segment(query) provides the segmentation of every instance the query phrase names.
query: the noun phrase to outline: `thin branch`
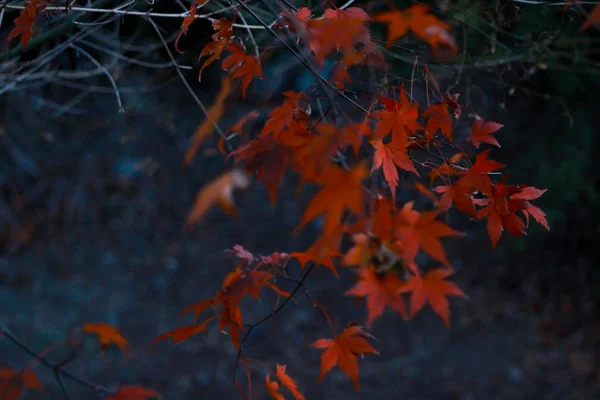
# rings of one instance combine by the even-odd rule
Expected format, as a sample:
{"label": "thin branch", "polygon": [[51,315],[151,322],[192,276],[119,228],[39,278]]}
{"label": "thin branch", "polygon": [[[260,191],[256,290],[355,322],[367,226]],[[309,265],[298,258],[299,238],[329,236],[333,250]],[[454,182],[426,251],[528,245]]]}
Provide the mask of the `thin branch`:
{"label": "thin branch", "polygon": [[234,367],[233,376],[233,381],[236,382],[236,372],[242,355],[243,349],[243,345],[247,340],[253,329],[261,325],[272,318],[287,305],[301,287],[304,287],[304,283],[315,266],[315,263],[310,263],[306,271],[295,287],[287,298],[274,310],[269,314],[258,321],[250,325],[240,343]]}
{"label": "thin branch", "polygon": [[5,328],[0,329],[0,337],[5,337],[22,350],[41,363],[41,364],[50,369],[57,375],[62,376],[71,380],[98,393],[113,394],[114,392],[100,385],[92,383],[63,369],[65,363],[54,364],[34,350],[9,331],[6,327]]}
{"label": "thin branch", "polygon": [[[147,19],[153,27],[159,37],[173,64],[181,80],[187,89],[190,94],[201,109],[207,118],[209,118],[208,110],[205,107],[201,101],[197,96],[185,78],[165,40],[158,27],[152,19],[153,18],[148,17]],[[223,138],[228,151],[232,151],[233,149],[227,138],[216,122],[212,122],[215,129]]]}
{"label": "thin branch", "polygon": [[114,90],[114,91],[119,109],[119,113],[124,114],[124,110],[122,104],[121,99],[118,88],[114,79],[107,69],[100,64],[92,55],[83,49],[78,46],[72,44],[68,46],[74,49],[83,55],[91,61],[94,65],[102,70],[109,80]]}

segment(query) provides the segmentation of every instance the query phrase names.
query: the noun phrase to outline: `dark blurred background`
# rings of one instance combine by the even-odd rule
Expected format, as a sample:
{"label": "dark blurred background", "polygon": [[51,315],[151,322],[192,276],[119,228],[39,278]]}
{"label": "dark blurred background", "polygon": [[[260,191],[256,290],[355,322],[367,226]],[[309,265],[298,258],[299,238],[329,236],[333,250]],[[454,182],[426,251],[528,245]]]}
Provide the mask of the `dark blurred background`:
{"label": "dark blurred background", "polygon": [[[102,357],[93,342],[86,342],[85,354],[67,368],[111,389],[129,383],[150,386],[162,392],[166,399],[231,398],[238,393],[230,381],[236,354],[228,339],[214,330],[177,345],[150,344],[157,335],[192,321],[177,314],[186,306],[213,295],[236,262],[223,252],[237,243],[257,254],[302,251],[316,238],[319,226],[310,226],[299,235],[291,235],[311,193],[298,194],[293,175],[284,180],[276,207],[271,209],[265,187],[257,184],[235,197],[241,214],[233,218],[215,208],[192,233],[184,229],[185,217],[199,188],[231,166],[216,150],[217,136],[205,143],[191,167],[182,164],[193,131],[203,119],[202,112],[174,70],[161,42],[148,22],[137,16],[50,13],[25,53],[14,43],[0,53],[0,323],[38,351],[65,340],[71,331],[87,322],[105,322],[118,326],[137,351],[127,358],[112,348]],[[269,365],[284,363],[308,398],[349,399],[388,398],[421,399],[600,399],[600,277],[598,243],[600,228],[597,124],[600,35],[596,29],[578,33],[586,8],[513,1],[449,1],[427,1],[450,24],[463,51],[454,60],[435,61],[427,47],[409,35],[387,53],[397,82],[411,80],[415,54],[419,56],[415,85],[424,91],[423,65],[427,62],[443,88],[460,93],[465,115],[475,113],[505,125],[497,136],[503,148],[492,150],[493,158],[509,165],[509,183],[526,183],[549,191],[536,202],[549,215],[550,233],[532,222],[528,237],[503,237],[493,252],[483,224],[451,213],[451,226],[468,233],[466,238],[444,242],[457,273],[453,278],[471,299],[452,301],[452,325],[449,331],[429,309],[407,323],[389,311],[371,329],[381,356],[366,356],[360,365],[361,392],[354,392],[351,382],[337,370],[316,385],[320,352],[308,348],[309,342],[331,334],[322,316],[303,296],[253,333],[246,350]],[[281,102],[281,90],[300,90],[312,81],[311,75],[281,50],[264,62],[267,79],[250,84],[250,102],[232,101],[220,126],[227,127],[258,104],[263,112]],[[198,55],[212,31],[209,22],[197,21],[179,44],[185,54],[175,55],[191,88],[205,105],[211,105],[219,86],[219,70],[216,62],[198,83]],[[345,270],[338,282],[325,270],[318,270],[307,282],[313,296],[332,310],[337,327],[366,316],[364,304],[355,304],[341,294],[354,283],[354,276]],[[0,365],[24,369],[31,359],[5,340],[0,342]],[[51,372],[36,368],[46,387],[43,394],[28,393],[25,399],[62,398]],[[181,18],[154,18],[169,44],[176,36]],[[249,323],[269,313],[272,297],[245,310]],[[182,13],[191,2],[155,2],[154,12]],[[16,13],[4,9],[0,37],[4,42]],[[68,382],[73,398],[94,398],[95,394]],[[119,2],[91,1],[94,8],[114,8]],[[146,2],[133,2],[132,10],[148,11]],[[366,8],[371,14],[387,9],[384,3]],[[59,348],[48,356],[57,360],[64,356]],[[373,34],[382,38],[386,30],[377,25]],[[249,128],[252,133],[260,128],[260,120]],[[403,9],[412,2],[395,1]],[[253,6],[268,17],[257,1]],[[266,34],[256,35],[265,44]]]}

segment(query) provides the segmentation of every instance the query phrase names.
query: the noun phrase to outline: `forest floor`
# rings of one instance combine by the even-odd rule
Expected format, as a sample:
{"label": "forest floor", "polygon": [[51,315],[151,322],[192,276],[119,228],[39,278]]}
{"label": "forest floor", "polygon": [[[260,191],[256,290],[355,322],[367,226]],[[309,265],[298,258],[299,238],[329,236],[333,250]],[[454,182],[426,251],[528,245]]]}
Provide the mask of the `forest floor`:
{"label": "forest floor", "polygon": [[[305,250],[319,230],[312,225],[298,235],[291,235],[309,198],[306,192],[298,196],[292,178],[285,181],[275,208],[271,208],[265,188],[257,184],[236,196],[240,215],[232,218],[215,208],[193,232],[184,230],[185,216],[198,189],[224,169],[222,157],[207,146],[188,170],[181,166],[188,138],[201,116],[189,107],[166,113],[167,104],[177,104],[179,93],[140,102],[124,116],[96,119],[96,123],[85,127],[66,118],[32,125],[26,121],[4,122],[5,134],[2,145],[5,170],[0,175],[5,205],[21,223],[18,233],[6,225],[0,236],[0,323],[38,351],[65,339],[71,331],[87,322],[105,322],[118,326],[136,351],[125,358],[114,348],[101,355],[94,343],[86,343],[85,354],[66,369],[112,389],[127,383],[155,387],[167,400],[236,398],[237,391],[231,381],[236,354],[228,338],[213,329],[181,344],[151,343],[158,335],[191,322],[190,317],[177,315],[185,307],[213,295],[236,262],[223,251],[239,243],[256,254]],[[254,331],[246,346],[247,353],[270,366],[284,363],[308,399],[539,399],[600,399],[600,322],[598,318],[598,295],[585,283],[599,275],[586,257],[570,260],[560,253],[560,244],[549,239],[545,248],[540,246],[519,257],[509,256],[510,238],[493,251],[482,225],[453,218],[451,225],[468,233],[467,238],[445,242],[456,272],[454,279],[470,298],[451,300],[452,319],[449,331],[430,309],[408,322],[388,310],[369,331],[378,339],[374,345],[381,355],[367,355],[360,363],[360,392],[355,392],[349,379],[336,369],[316,385],[320,352],[307,346],[314,340],[332,335],[326,322],[302,293],[275,317]],[[330,308],[337,329],[354,320],[364,321],[366,307],[344,298],[343,292],[353,285],[354,274],[344,269],[338,281],[325,269],[318,269],[306,282],[313,297]],[[0,343],[0,363],[23,369],[30,361],[28,356],[5,340]],[[26,399],[58,399],[62,397],[50,371],[36,368],[46,387],[43,395],[32,393]],[[246,322],[256,321],[270,311],[273,297],[244,309]],[[68,382],[73,398],[96,398],[88,390]],[[61,356],[59,349],[48,357]],[[258,386],[265,377],[255,377]]]}

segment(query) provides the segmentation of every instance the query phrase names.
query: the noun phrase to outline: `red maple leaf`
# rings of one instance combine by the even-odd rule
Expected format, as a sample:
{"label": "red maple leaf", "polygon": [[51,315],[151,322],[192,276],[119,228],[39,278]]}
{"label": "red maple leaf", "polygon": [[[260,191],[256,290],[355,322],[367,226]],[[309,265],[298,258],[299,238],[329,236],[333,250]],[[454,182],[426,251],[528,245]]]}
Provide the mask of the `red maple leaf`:
{"label": "red maple leaf", "polygon": [[487,143],[499,147],[501,147],[496,138],[491,134],[496,132],[505,125],[499,123],[490,121],[486,122],[482,119],[478,119],[473,122],[471,129],[471,135],[465,140],[472,142],[474,146],[478,149],[481,142]]}
{"label": "red maple leaf", "polygon": [[382,315],[386,306],[388,306],[406,318],[406,306],[403,298],[399,293],[399,289],[405,284],[395,272],[389,273],[382,275],[376,273],[374,269],[370,268],[364,268],[359,270],[359,279],[357,284],[352,288],[346,292],[346,295],[358,297],[367,297],[367,305],[368,315],[366,323],[367,327],[371,326],[374,320]]}
{"label": "red maple leaf", "polygon": [[241,78],[242,82],[242,97],[246,100],[246,92],[250,83],[254,77],[264,78],[261,65],[259,59],[254,56],[246,54],[244,49],[236,43],[232,42],[227,49],[233,53],[222,61],[222,68],[225,70],[231,70],[231,75],[232,79]]}
{"label": "red maple leaf", "polygon": [[44,11],[47,6],[47,0],[31,0],[24,2],[25,6],[21,11],[19,16],[15,18],[14,22],[15,26],[8,35],[7,42],[9,42],[15,38],[21,36],[20,42],[22,47],[25,48],[33,36],[33,26],[36,20],[37,13]]}
{"label": "red maple leaf", "polygon": [[351,378],[355,385],[356,390],[359,390],[359,380],[358,382],[359,369],[357,356],[365,353],[378,354],[378,352],[366,341],[365,337],[371,337],[367,333],[363,331],[362,327],[357,325],[351,325],[344,330],[340,335],[333,339],[320,339],[314,342],[311,346],[319,349],[325,349],[321,356],[321,369],[318,380],[320,381],[326,373],[332,369],[337,364],[343,372]]}
{"label": "red maple leaf", "polygon": [[415,275],[409,279],[403,287],[398,291],[401,293],[411,293],[411,316],[413,316],[425,306],[427,301],[433,310],[441,317],[448,329],[450,325],[450,312],[449,303],[446,296],[461,296],[467,298],[467,296],[457,285],[444,279],[453,274],[453,271],[448,269],[433,269],[427,272],[425,276]]}

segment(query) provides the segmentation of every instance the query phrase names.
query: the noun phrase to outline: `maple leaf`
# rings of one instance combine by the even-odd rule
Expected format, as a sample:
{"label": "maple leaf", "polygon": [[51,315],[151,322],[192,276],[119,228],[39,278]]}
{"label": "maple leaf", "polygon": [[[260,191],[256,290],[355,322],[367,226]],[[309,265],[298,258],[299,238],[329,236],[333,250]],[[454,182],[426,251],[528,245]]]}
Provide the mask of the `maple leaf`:
{"label": "maple leaf", "polygon": [[407,202],[400,212],[396,214],[395,219],[396,224],[395,233],[398,240],[402,246],[405,258],[407,262],[413,262],[420,248],[431,257],[443,263],[448,266],[450,265],[443,247],[439,238],[450,236],[464,236],[464,234],[454,230],[436,219],[440,211],[432,211],[420,213],[412,208],[414,202]]}
{"label": "maple leaf", "polygon": [[496,161],[487,158],[490,151],[489,149],[478,154],[474,164],[468,171],[464,173],[460,180],[456,183],[456,187],[459,192],[470,194],[471,189],[475,189],[491,198],[492,195],[491,190],[492,184],[489,173],[505,167],[505,165]]}
{"label": "maple leaf", "polygon": [[340,129],[340,146],[345,149],[347,146],[351,146],[353,150],[355,155],[358,155],[362,142],[363,137],[372,137],[372,131],[369,124],[370,120],[366,119],[361,122],[355,123],[351,125],[344,127]]}
{"label": "maple leaf", "polygon": [[424,111],[423,110],[422,116],[428,119],[426,127],[426,137],[429,141],[434,136],[438,129],[439,129],[444,136],[448,138],[451,143],[453,143],[452,132],[452,117],[448,109],[448,105],[444,102],[438,103],[432,105]]}
{"label": "maple leaf", "polygon": [[[283,386],[289,390],[292,394],[295,400],[305,400],[305,398],[299,390],[295,381],[287,374],[285,365],[276,364],[276,373],[275,375],[279,380]],[[275,388],[276,390],[279,388]]]}
{"label": "maple leaf", "polygon": [[115,344],[122,350],[126,348],[129,344],[127,340],[122,336],[117,327],[108,324],[102,323],[95,324],[91,323],[88,323],[83,326],[83,332],[97,334],[101,345],[102,351],[105,351],[107,347],[111,344]]}
{"label": "maple leaf", "polygon": [[217,293],[215,301],[223,306],[220,317],[219,330],[223,331],[225,327],[228,327],[231,340],[235,347],[239,349],[240,343],[239,335],[244,328],[243,319],[239,304],[248,294],[257,300],[260,298],[260,291],[266,286],[270,288],[280,295],[288,297],[291,295],[279,289],[271,281],[273,276],[270,272],[254,270],[243,270],[238,266],[235,271],[231,272],[225,277],[222,287]]}
{"label": "maple leaf", "polygon": [[496,247],[504,229],[514,236],[521,236],[526,234],[526,224],[516,213],[520,210],[528,220],[530,214],[549,231],[548,223],[542,210],[532,205],[528,200],[533,200],[538,198],[547,190],[540,190],[532,187],[505,185],[503,181],[507,178],[505,176],[502,181],[498,183],[493,187],[492,196],[485,199],[476,200],[477,205],[485,206],[476,213],[477,218],[482,218],[487,217],[487,227],[488,233],[492,241],[492,247]]}
{"label": "maple leaf", "polygon": [[215,318],[210,317],[198,324],[191,325],[182,327],[177,329],[160,335],[154,341],[155,343],[162,340],[171,338],[172,343],[176,343],[187,340],[191,337],[199,333],[208,332],[206,325]]}
{"label": "maple leaf", "polygon": [[429,13],[429,7],[424,5],[416,4],[405,10],[394,10],[379,14],[374,17],[375,21],[382,22],[388,24],[388,31],[387,46],[390,47],[395,40],[402,37],[407,34],[409,30],[416,36],[425,41],[435,50],[442,46],[450,48],[455,53],[458,49],[453,37],[449,33],[451,27],[434,15]]}
{"label": "maple leaf", "polygon": [[490,121],[486,122],[482,119],[478,119],[473,122],[471,129],[471,135],[465,140],[472,142],[474,146],[478,149],[481,142],[487,143],[499,147],[501,147],[497,140],[491,134],[496,132],[505,125],[499,123]]}
{"label": "maple leaf", "polygon": [[211,135],[217,122],[219,121],[223,114],[225,101],[231,91],[231,82],[228,78],[222,79],[222,81],[220,90],[214,103],[207,112],[206,118],[196,129],[192,138],[192,143],[185,155],[185,164],[189,165],[193,159],[199,148],[206,138]]}
{"label": "maple leaf", "polygon": [[325,214],[325,222],[323,232],[324,236],[333,236],[339,225],[345,209],[357,215],[362,214],[363,209],[363,189],[361,182],[366,176],[366,169],[363,162],[354,167],[349,172],[343,169],[335,166],[329,168],[318,178],[319,182],[325,185],[313,198],[310,202],[297,228],[295,229],[300,229],[310,221],[322,214]]}
{"label": "maple leaf", "polygon": [[25,6],[21,11],[19,16],[15,18],[14,22],[15,26],[8,35],[7,42],[8,42],[20,36],[21,37],[20,42],[22,47],[25,48],[33,36],[33,26],[36,20],[37,14],[39,12],[43,12],[47,6],[47,0],[31,0],[24,2]]}
{"label": "maple leaf", "polygon": [[205,4],[209,0],[197,0],[191,4],[188,13],[190,13],[186,16],[184,18],[181,25],[179,34],[177,36],[175,41],[174,46],[177,52],[183,54],[178,47],[178,43],[181,37],[186,34],[191,24],[195,21],[197,13],[199,7]]}
{"label": "maple leaf", "polygon": [[117,392],[112,395],[108,397],[104,398],[104,400],[142,400],[159,399],[163,399],[162,395],[156,391],[152,389],[134,385],[129,385],[120,388]]}
{"label": "maple leaf", "polygon": [[205,68],[221,57],[222,53],[226,50],[233,39],[233,21],[229,21],[223,18],[220,19],[212,22],[215,32],[212,36],[212,41],[205,45],[199,56],[200,59],[208,56],[199,71],[199,82]]}
{"label": "maple leaf", "polygon": [[35,373],[29,368],[22,371],[17,371],[7,367],[0,368],[0,399],[5,400],[18,400],[22,395],[25,389],[31,389],[40,392],[43,390],[42,385]]}
{"label": "maple leaf", "polygon": [[376,273],[374,269],[369,268],[360,270],[358,283],[352,288],[345,293],[349,296],[362,297],[367,297],[367,305],[368,315],[366,325],[368,327],[372,326],[373,321],[382,315],[386,306],[388,306],[406,318],[406,306],[404,300],[398,291],[405,283],[399,279],[396,273],[390,273],[382,275]]}
{"label": "maple leaf", "polygon": [[232,249],[225,250],[226,253],[231,254],[245,261],[249,264],[253,262],[255,260],[255,256],[250,252],[243,247],[244,246],[239,245],[235,244]]}
{"label": "maple leaf", "polygon": [[386,144],[380,139],[374,141],[373,145],[375,149],[374,158],[371,173],[381,167],[386,181],[390,187],[393,200],[395,200],[399,177],[396,166],[419,175],[406,151],[407,142],[402,143],[401,135],[392,135],[392,140]]}
{"label": "maple leaf", "polygon": [[306,22],[306,26],[309,32],[309,37],[308,42],[309,46],[314,53],[317,61],[321,64],[326,57],[334,51],[342,51],[345,53],[351,53],[355,51],[355,46],[359,43],[368,48],[374,48],[374,44],[370,41],[370,34],[368,28],[364,25],[370,18],[364,10],[356,7],[352,7],[346,10],[337,10],[329,9],[325,11],[322,19],[311,19]]}
{"label": "maple leaf", "polygon": [[583,31],[582,32],[588,29],[592,26],[597,25],[600,21],[600,4],[597,4],[590,13],[582,25],[581,24],[580,31]]}
{"label": "maple leaf", "polygon": [[457,296],[468,297],[458,286],[444,279],[453,274],[453,271],[448,269],[433,269],[427,272],[425,276],[415,275],[408,280],[404,286],[400,288],[399,293],[411,293],[411,317],[421,310],[425,305],[427,301],[433,310],[441,317],[448,329],[450,325],[450,310],[447,296]]}
{"label": "maple leaf", "polygon": [[231,70],[231,77],[234,79],[241,78],[242,82],[242,95],[243,99],[246,99],[246,92],[250,83],[254,77],[264,78],[262,68],[259,59],[254,56],[246,54],[244,49],[234,42],[233,41],[227,49],[233,53],[222,61],[222,68],[225,70]]}
{"label": "maple leaf", "polygon": [[441,177],[451,175],[458,175],[459,171],[457,167],[451,164],[456,164],[462,159],[463,155],[462,153],[457,153],[451,157],[446,161],[446,160],[436,168],[432,169],[432,171],[428,174],[430,178],[430,185],[437,177]]}
{"label": "maple leaf", "polygon": [[202,188],[196,197],[194,204],[187,218],[187,224],[189,228],[194,224],[216,203],[225,211],[231,214],[235,214],[236,212],[233,200],[233,190],[238,189],[243,189],[249,186],[250,182],[247,176],[241,170],[232,170],[223,174]]}
{"label": "maple leaf", "polygon": [[361,354],[379,354],[367,341],[365,337],[371,336],[362,330],[362,326],[356,325],[348,326],[340,335],[333,339],[319,339],[310,346],[319,349],[325,349],[321,356],[321,369],[318,380],[319,382],[326,373],[332,369],[337,364],[343,372],[350,377],[354,383],[356,390],[359,390],[359,383],[358,379],[359,371],[357,356]]}
{"label": "maple leaf", "polygon": [[286,166],[288,165],[292,155],[289,149],[285,147],[281,141],[271,136],[262,136],[257,139],[253,140],[246,144],[240,146],[229,154],[227,158],[233,156],[236,162],[244,161],[243,169],[247,172],[256,176],[259,181],[264,183],[267,188],[272,207],[276,204],[277,191],[283,178]]}
{"label": "maple leaf", "polygon": [[282,105],[282,106],[275,108],[268,113],[269,118],[265,123],[261,131],[261,136],[272,134],[277,138],[285,128],[290,128],[295,121],[296,118],[295,111],[300,110],[299,103],[301,99],[305,96],[303,93],[299,93],[292,91],[286,91],[282,94],[286,97]]}
{"label": "maple leaf", "polygon": [[339,278],[339,275],[333,263],[332,257],[342,256],[335,248],[333,240],[326,241],[326,237],[322,236],[314,242],[309,249],[304,252],[293,252],[289,254],[289,258],[296,258],[300,264],[302,269],[304,269],[307,262],[313,262],[316,264],[325,266],[333,272],[335,276]]}

